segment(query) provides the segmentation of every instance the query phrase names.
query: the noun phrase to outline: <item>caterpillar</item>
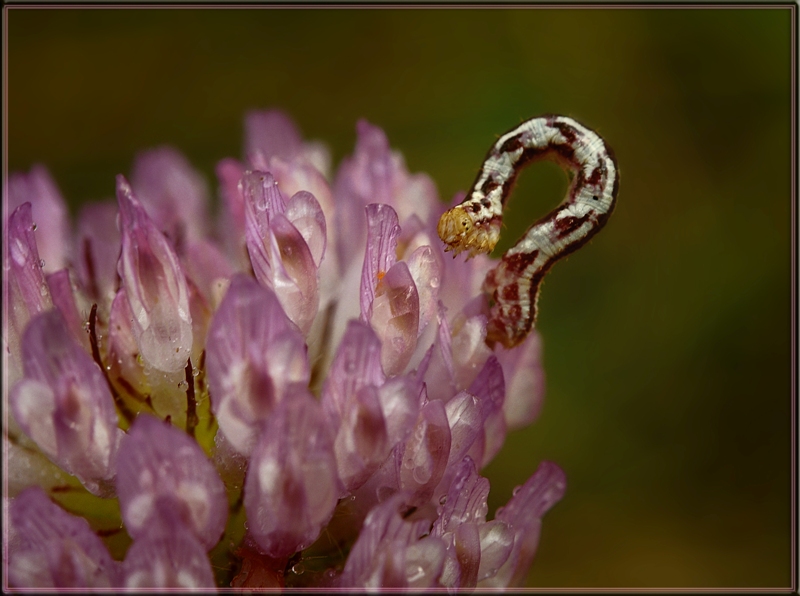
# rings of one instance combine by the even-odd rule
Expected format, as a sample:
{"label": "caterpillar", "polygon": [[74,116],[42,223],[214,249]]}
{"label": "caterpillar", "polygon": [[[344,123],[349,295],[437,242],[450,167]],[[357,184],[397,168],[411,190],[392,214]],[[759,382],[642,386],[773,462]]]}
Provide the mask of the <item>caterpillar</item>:
{"label": "caterpillar", "polygon": [[503,209],[519,173],[526,165],[541,159],[553,160],[573,175],[565,198],[559,206],[531,225],[521,239],[503,255],[498,265],[487,273],[483,286],[490,303],[486,342],[492,348],[498,341],[508,349],[521,343],[533,328],[536,320],[539,289],[545,274],[556,261],[580,248],[605,225],[615,207],[619,183],[618,169],[614,153],[597,133],[567,116],[546,115],[529,119],[501,136],[488,152],[474,183],[463,202],[445,212],[438,221],[437,232],[447,251],[457,254],[469,250],[469,257],[493,251],[500,235]]}

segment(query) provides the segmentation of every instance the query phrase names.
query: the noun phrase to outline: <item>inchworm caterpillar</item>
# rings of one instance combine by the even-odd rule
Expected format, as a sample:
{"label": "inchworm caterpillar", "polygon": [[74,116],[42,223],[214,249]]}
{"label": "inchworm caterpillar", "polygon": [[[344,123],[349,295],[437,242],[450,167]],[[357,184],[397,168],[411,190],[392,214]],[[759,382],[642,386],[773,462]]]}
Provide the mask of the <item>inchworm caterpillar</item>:
{"label": "inchworm caterpillar", "polygon": [[614,154],[598,134],[568,117],[548,115],[528,120],[501,136],[490,150],[466,199],[459,205],[443,213],[438,224],[438,233],[446,248],[456,254],[468,250],[471,256],[492,250],[498,241],[502,220],[502,211],[518,174],[527,164],[540,159],[550,159],[572,172],[573,177],[564,201],[555,209],[533,224],[516,244],[504,254],[499,264],[487,274],[483,288],[491,300],[486,342],[492,347],[498,341],[508,348],[518,345],[531,330],[535,322],[539,287],[546,272],[560,258],[578,249],[605,225],[615,206],[619,177]]}

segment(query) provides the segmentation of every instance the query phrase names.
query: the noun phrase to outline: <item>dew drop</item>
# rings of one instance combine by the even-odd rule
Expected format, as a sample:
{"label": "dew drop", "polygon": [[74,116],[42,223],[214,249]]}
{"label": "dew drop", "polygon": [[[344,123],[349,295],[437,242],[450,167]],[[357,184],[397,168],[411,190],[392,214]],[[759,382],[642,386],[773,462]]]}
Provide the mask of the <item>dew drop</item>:
{"label": "dew drop", "polygon": [[189,386],[188,385],[188,384],[184,379],[177,384],[177,387],[180,389],[184,389]]}
{"label": "dew drop", "polygon": [[38,227],[36,223],[33,223],[32,228],[33,231],[36,231]]}
{"label": "dew drop", "polygon": [[195,377],[199,376],[199,369],[195,368],[194,368],[192,372],[192,376]]}
{"label": "dew drop", "polygon": [[292,566],[291,570],[294,574],[299,575],[303,574],[305,570],[304,565],[300,562]]}
{"label": "dew drop", "polygon": [[108,371],[110,371],[112,367],[111,366],[110,364],[109,364],[105,366],[105,369]]}
{"label": "dew drop", "polygon": [[40,259],[39,262],[39,267],[44,269],[45,263],[44,259]]}
{"label": "dew drop", "polygon": [[443,495],[439,498],[439,504],[441,505],[445,505],[447,501],[447,494]]}
{"label": "dew drop", "polygon": [[515,487],[512,492],[512,495],[515,496],[518,494],[522,487],[519,485]]}

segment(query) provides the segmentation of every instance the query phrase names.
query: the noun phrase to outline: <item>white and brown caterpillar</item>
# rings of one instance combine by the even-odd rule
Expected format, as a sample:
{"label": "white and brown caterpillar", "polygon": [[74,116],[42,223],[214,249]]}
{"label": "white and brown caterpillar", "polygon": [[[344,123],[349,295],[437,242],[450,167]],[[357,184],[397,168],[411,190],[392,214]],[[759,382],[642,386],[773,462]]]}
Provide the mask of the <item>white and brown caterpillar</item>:
{"label": "white and brown caterpillar", "polygon": [[503,208],[511,192],[515,179],[524,166],[539,159],[550,159],[572,172],[573,177],[564,201],[555,209],[533,224],[516,244],[504,254],[499,264],[486,275],[484,290],[491,300],[486,342],[492,347],[498,341],[508,348],[518,345],[530,332],[535,322],[539,287],[545,274],[558,259],[578,249],[605,225],[615,206],[619,177],[614,154],[598,134],[568,117],[548,115],[528,120],[501,136],[490,150],[466,199],[459,205],[443,213],[438,224],[438,234],[448,250],[457,254],[466,250],[472,255],[491,252],[499,239]]}

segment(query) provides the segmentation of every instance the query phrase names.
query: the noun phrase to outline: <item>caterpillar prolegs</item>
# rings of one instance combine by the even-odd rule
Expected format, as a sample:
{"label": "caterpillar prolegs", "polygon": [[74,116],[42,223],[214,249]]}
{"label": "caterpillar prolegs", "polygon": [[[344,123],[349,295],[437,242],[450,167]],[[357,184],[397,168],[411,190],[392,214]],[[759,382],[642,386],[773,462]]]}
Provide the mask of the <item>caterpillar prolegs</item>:
{"label": "caterpillar prolegs", "polygon": [[523,341],[533,327],[536,319],[539,288],[545,274],[557,260],[578,249],[604,226],[615,206],[619,177],[614,154],[597,133],[568,117],[548,115],[528,120],[501,136],[490,150],[471,189],[462,203],[444,213],[438,222],[438,233],[447,250],[455,254],[469,250],[469,257],[490,252],[499,240],[503,209],[519,172],[528,164],[539,159],[550,159],[572,172],[573,177],[565,198],[559,206],[533,224],[518,242],[504,254],[499,264],[487,274],[483,287],[491,302],[486,341],[492,347],[497,341],[509,349]]}

